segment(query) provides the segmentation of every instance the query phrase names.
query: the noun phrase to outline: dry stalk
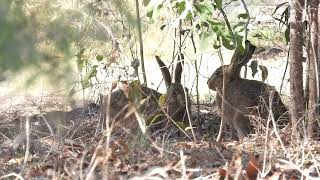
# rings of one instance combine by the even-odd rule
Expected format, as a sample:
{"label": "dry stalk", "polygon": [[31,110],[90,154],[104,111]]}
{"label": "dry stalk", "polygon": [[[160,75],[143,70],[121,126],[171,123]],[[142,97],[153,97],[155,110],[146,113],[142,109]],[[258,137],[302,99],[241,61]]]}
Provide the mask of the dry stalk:
{"label": "dry stalk", "polygon": [[26,165],[30,155],[30,133],[31,135],[30,130],[30,119],[28,115],[26,118],[25,132],[26,130],[25,134],[26,132],[26,148],[24,158],[23,164],[23,168],[21,169],[24,169]]}
{"label": "dry stalk", "polygon": [[[226,93],[225,86],[226,78],[224,68],[222,68],[223,74],[223,82],[222,93],[222,97],[221,112],[220,117],[221,115],[221,121],[218,135],[216,140],[217,142],[221,141],[223,130],[224,127],[226,122],[225,121],[224,115],[225,99],[225,91]],[[224,64],[224,62],[223,57],[221,52],[221,48],[219,48],[218,50],[218,54],[220,61],[222,67]],[[217,93],[219,92],[217,88]]]}

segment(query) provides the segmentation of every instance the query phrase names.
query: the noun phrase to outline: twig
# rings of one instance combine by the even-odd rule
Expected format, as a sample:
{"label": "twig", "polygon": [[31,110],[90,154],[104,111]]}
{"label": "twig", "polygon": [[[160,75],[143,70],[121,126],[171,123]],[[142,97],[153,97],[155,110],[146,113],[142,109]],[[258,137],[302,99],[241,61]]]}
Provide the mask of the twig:
{"label": "twig", "polygon": [[183,152],[183,150],[180,150],[180,156],[181,160],[180,160],[182,172],[182,179],[187,179],[187,178],[186,171],[187,173],[186,169],[185,160],[186,162],[186,157]]}
{"label": "twig", "polygon": [[[235,44],[235,40],[233,31],[227,16],[222,7],[221,9],[219,9],[222,14],[228,28],[228,29],[232,35],[233,39],[233,43]],[[214,6],[213,2],[212,5],[213,6]]]}
{"label": "twig", "polygon": [[[248,16],[247,23],[246,21],[245,28],[245,38],[244,36],[245,41],[247,40],[248,32],[248,27],[250,20],[250,16],[246,3],[245,4],[244,0],[241,0],[241,1]],[[247,65],[243,66],[245,67],[244,76],[245,79],[247,76],[247,68],[248,70]]]}
{"label": "twig", "polygon": [[305,179],[316,180],[320,179],[318,177],[314,178],[316,177],[312,177],[309,175],[310,174],[306,172],[300,168],[300,167],[293,163],[289,161],[281,159],[279,159],[277,160],[288,165],[292,168],[295,169],[301,173],[301,175],[305,176]]}
{"label": "twig", "polygon": [[26,130],[25,128],[26,134],[26,147],[24,159],[23,166],[24,168],[27,163],[30,152],[30,118],[28,115],[26,118],[26,124],[25,126]]}
{"label": "twig", "polygon": [[147,86],[147,79],[145,69],[144,60],[144,56],[143,43],[142,38],[141,23],[139,7],[139,0],[134,1],[136,2],[136,12],[137,20],[138,34],[140,49],[140,56],[141,66],[143,77],[144,82],[143,84]]}
{"label": "twig", "polygon": [[9,177],[14,176],[16,179],[23,180],[25,179],[20,175],[16,173],[10,173],[6,175],[0,177],[0,180],[4,179],[8,179]]}
{"label": "twig", "polygon": [[287,59],[285,68],[283,76],[281,81],[280,90],[279,92],[281,96],[281,94],[282,90],[284,81],[288,66],[289,62],[290,47],[289,45],[289,49],[287,53]]}
{"label": "twig", "polygon": [[[195,135],[192,125],[191,118],[191,114],[189,106],[188,98],[188,94],[185,89],[184,87],[183,89],[186,102],[186,110],[188,118],[189,124],[191,126],[191,130],[193,137],[194,141],[197,142],[197,140],[195,136]],[[181,58],[177,58],[181,60],[183,58],[181,57],[180,57],[182,53],[181,49],[182,47],[182,33],[181,35],[182,29],[182,20],[180,20],[179,27],[179,48],[178,46],[179,51],[178,56]],[[183,71],[183,75],[185,72],[186,71]],[[177,63],[179,63],[178,61]],[[185,38],[186,40],[186,37]]]}
{"label": "twig", "polygon": [[[200,108],[199,91],[199,72],[197,60],[195,60],[196,79],[196,93],[197,109],[197,119],[198,131],[202,136],[201,125],[202,123],[200,117]],[[197,52],[195,43],[194,38],[193,32],[192,32],[190,37],[191,39],[194,51],[195,55],[196,53]]]}
{"label": "twig", "polygon": [[[222,136],[223,129],[225,125],[224,111],[225,103],[225,94],[226,90],[225,87],[226,83],[225,83],[226,78],[224,77],[226,77],[224,73],[224,68],[222,68],[222,69],[223,73],[223,79],[222,96],[222,101],[223,99],[221,106],[221,121],[218,135],[216,141],[219,142],[221,140]],[[224,63],[223,58],[221,51],[221,48],[218,49],[218,54],[221,64],[222,67],[223,67]],[[220,90],[216,89],[217,93],[219,93],[219,91]]]}
{"label": "twig", "polygon": [[245,28],[245,35],[244,39],[247,40],[248,31],[248,27],[250,20],[250,16],[246,3],[245,4],[244,0],[241,0],[241,1],[248,16],[247,23],[246,21]]}
{"label": "twig", "polygon": [[89,171],[85,179],[86,180],[92,179],[92,176],[93,172],[98,164],[104,159],[100,157],[99,157],[97,158],[96,158],[93,164],[89,170]]}

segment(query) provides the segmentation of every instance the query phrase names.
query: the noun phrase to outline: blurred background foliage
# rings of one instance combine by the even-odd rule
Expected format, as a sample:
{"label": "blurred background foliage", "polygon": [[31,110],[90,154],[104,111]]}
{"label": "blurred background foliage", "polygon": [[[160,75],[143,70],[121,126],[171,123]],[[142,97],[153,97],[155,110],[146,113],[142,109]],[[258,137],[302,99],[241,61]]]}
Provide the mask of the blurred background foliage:
{"label": "blurred background foliage", "polygon": [[[89,92],[103,89],[113,81],[131,80],[139,78],[138,73],[132,66],[139,60],[139,48],[137,30],[135,0],[6,0],[0,2],[0,75],[25,75],[24,85],[31,85],[40,76],[46,76],[50,83],[58,88],[65,88],[71,95],[86,88]],[[184,51],[187,55],[189,61],[193,63],[199,59],[202,54],[218,48],[222,48],[231,50],[238,46],[242,46],[245,39],[246,27],[251,14],[247,14],[239,0],[226,2],[219,0],[212,0],[190,1],[172,0],[168,1],[158,0],[140,0],[141,22],[146,59],[152,59],[155,54],[161,55],[172,60],[177,50],[179,36],[178,29],[185,38],[181,44]],[[254,19],[252,17],[248,28],[256,34],[249,34],[249,39],[258,34],[264,38],[268,38],[274,34],[274,30],[259,29],[253,26]],[[197,51],[195,53],[190,37],[192,33]],[[257,3],[258,0],[251,0],[246,3]],[[226,13],[227,19],[222,15]],[[262,0],[258,3],[266,3]],[[268,33],[273,33],[269,37]]]}
{"label": "blurred background foliage", "polygon": [[[98,67],[97,63],[103,60],[105,65],[109,66],[112,63],[121,63],[118,60],[120,51],[119,40],[129,41],[131,31],[130,26],[134,26],[134,15],[131,14],[130,4],[119,1],[96,1],[64,0],[9,0],[0,2],[0,70],[2,74],[9,72],[17,73],[28,68],[31,73],[25,84],[28,85],[39,75],[49,75],[51,82],[56,85],[66,84],[70,85],[77,80],[79,74],[83,77],[93,76],[92,72]],[[128,42],[128,46],[132,46],[132,42]],[[91,76],[87,75],[88,72],[92,74]],[[79,71],[75,71],[77,66]]]}

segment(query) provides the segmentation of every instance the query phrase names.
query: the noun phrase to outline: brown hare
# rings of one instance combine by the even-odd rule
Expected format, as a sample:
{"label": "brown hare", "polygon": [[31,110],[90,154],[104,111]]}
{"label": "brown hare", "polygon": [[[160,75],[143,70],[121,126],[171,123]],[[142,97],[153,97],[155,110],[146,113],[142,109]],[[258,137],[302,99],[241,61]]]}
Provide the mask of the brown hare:
{"label": "brown hare", "polygon": [[[287,109],[281,100],[279,93],[275,89],[274,87],[259,81],[243,79],[240,76],[241,67],[247,63],[251,58],[255,48],[249,41],[246,41],[245,53],[241,54],[239,49],[236,50],[231,60],[231,64],[219,67],[212,75],[207,82],[209,89],[217,91],[216,102],[220,114],[223,113],[226,123],[236,130],[238,138],[242,138],[249,134],[251,129],[250,126],[250,121],[248,115],[257,114],[264,119],[268,119],[269,111],[268,113],[269,99],[271,92],[275,92],[272,101],[272,110],[274,119],[277,120],[283,115],[287,113]],[[224,112],[222,112],[222,106],[223,82],[225,79],[224,86]],[[257,107],[258,112],[255,112],[253,107]]]}
{"label": "brown hare", "polygon": [[[182,61],[179,60],[176,66],[175,72],[174,83],[172,80],[170,73],[168,69],[161,59],[157,56],[155,56],[157,62],[160,67],[167,89],[165,98],[164,107],[165,112],[170,118],[176,122],[180,121],[186,125],[188,124],[187,109],[190,110],[191,102],[188,95],[188,90],[182,86],[181,82],[182,66]],[[127,117],[130,107],[128,105],[131,101],[127,93],[129,93],[121,89],[111,93],[110,112],[110,116],[120,127],[124,127],[128,129],[138,129],[134,114],[131,114],[131,116]],[[140,113],[145,121],[147,125],[152,121],[153,117],[161,113],[161,109],[159,106],[159,100],[162,94],[152,89],[142,85],[141,84],[138,88],[141,92],[142,97],[141,98],[142,102],[137,109]],[[162,122],[161,125],[157,125],[156,128],[164,128],[164,124]],[[106,101],[106,96],[103,100]],[[186,92],[187,96],[184,96]]]}
{"label": "brown hare", "polygon": [[165,108],[167,115],[173,120],[177,122],[178,121],[182,122],[186,125],[189,124],[187,112],[188,111],[190,112],[191,103],[190,99],[188,95],[188,89],[182,86],[181,82],[182,66],[183,61],[184,57],[182,53],[178,58],[178,61],[175,69],[174,76],[174,82],[172,81],[172,77],[167,67],[159,57],[160,56],[155,56],[157,62],[160,67],[165,84],[167,89],[166,93]]}
{"label": "brown hare", "polygon": [[[160,113],[160,110],[158,102],[160,97],[162,94],[152,89],[142,85],[139,85],[139,87],[134,87],[134,91],[140,91],[138,92],[134,92],[139,94],[139,99],[137,103],[132,103],[132,99],[129,97],[128,92],[130,88],[128,90],[120,89],[111,93],[110,105],[107,107],[108,96],[103,97],[103,105],[102,109],[108,109],[109,106],[111,120],[115,121],[117,126],[129,129],[138,129],[136,118],[131,108],[130,104],[136,105],[136,107],[142,117],[146,120]],[[103,112],[102,117],[104,119],[106,115],[106,112]]]}

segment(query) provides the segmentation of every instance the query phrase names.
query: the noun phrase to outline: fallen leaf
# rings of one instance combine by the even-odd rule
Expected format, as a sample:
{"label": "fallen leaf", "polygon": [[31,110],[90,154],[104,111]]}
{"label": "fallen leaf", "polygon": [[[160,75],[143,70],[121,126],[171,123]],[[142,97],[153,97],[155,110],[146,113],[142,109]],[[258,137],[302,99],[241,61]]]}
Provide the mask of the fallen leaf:
{"label": "fallen leaf", "polygon": [[247,170],[247,174],[250,180],[255,180],[257,177],[258,173],[260,169],[259,159],[259,155],[251,155],[246,170]]}

